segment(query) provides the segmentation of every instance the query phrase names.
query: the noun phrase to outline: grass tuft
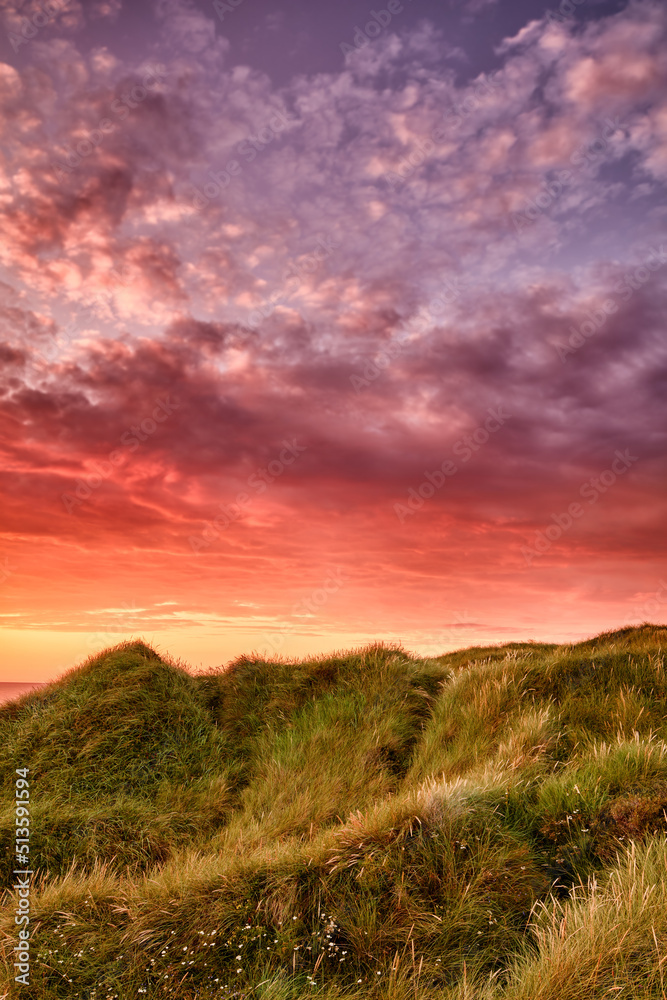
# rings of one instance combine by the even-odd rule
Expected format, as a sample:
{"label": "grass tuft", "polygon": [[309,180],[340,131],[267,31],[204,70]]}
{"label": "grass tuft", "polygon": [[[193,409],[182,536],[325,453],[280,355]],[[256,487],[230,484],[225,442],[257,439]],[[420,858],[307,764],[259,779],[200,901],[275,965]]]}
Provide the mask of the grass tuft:
{"label": "grass tuft", "polygon": [[[6,806],[0,813],[4,883],[0,995],[46,1000],[267,998],[271,1000],[391,998],[395,1000],[599,1000],[613,997],[667,1000],[667,684],[663,655],[667,627],[645,623],[567,646],[529,643],[470,649],[423,660],[396,646],[382,644],[296,662],[242,656],[225,668],[196,676],[142,642],[122,643],[92,658],[46,687],[0,707],[0,773]],[[12,889],[15,768],[30,767],[33,963],[29,988],[13,982],[16,894]]]}

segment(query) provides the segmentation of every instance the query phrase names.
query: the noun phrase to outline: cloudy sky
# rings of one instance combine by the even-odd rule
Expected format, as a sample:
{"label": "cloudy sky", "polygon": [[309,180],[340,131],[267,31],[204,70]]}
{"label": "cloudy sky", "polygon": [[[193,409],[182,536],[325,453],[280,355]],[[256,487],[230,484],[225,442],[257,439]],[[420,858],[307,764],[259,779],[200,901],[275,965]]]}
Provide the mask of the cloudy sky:
{"label": "cloudy sky", "polygon": [[0,0],[0,242],[0,639],[5,679],[44,680],[97,649],[138,634],[196,667],[220,664],[245,651],[297,656],[387,638],[427,654],[481,642],[539,639],[566,641],[634,621],[665,620],[667,604],[665,457],[667,366],[664,317],[667,282],[667,8],[657,0],[566,0],[550,9],[536,0],[394,0],[377,7],[355,0],[320,5],[289,0]]}

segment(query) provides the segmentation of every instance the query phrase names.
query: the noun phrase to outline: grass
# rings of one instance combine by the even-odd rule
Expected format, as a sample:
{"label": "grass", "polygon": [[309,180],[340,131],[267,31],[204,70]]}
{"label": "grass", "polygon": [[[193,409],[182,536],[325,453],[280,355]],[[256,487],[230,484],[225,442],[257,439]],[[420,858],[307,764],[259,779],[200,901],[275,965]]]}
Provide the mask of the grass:
{"label": "grass", "polygon": [[[223,670],[195,676],[140,642],[125,643],[92,658],[51,685],[0,707],[0,773],[6,806],[0,813],[4,894],[0,922],[0,994],[29,1000],[139,998],[296,1000],[301,997],[412,1000],[667,1000],[667,683],[663,657],[667,627],[646,624],[566,647],[533,643],[464,650],[424,661],[395,646],[374,645],[354,652],[297,662],[241,658]],[[29,987],[13,983],[16,893],[12,890],[15,768],[30,767],[33,961]]]}

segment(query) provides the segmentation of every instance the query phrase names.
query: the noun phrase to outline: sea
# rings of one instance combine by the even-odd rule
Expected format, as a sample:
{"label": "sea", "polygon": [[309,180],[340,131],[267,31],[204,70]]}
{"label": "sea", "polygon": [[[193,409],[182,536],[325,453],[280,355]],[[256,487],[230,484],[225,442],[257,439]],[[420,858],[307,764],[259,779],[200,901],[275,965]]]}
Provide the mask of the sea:
{"label": "sea", "polygon": [[35,682],[31,683],[15,682],[0,682],[0,704],[14,699],[19,697],[27,692],[38,689],[46,685],[45,683]]}

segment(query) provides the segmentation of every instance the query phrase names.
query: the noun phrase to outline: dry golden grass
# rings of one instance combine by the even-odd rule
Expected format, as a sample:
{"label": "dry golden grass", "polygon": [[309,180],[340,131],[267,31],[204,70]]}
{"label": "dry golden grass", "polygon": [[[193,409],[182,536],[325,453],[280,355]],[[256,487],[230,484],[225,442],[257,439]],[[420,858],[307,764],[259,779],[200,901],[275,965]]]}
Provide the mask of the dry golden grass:
{"label": "dry golden grass", "polygon": [[5,886],[12,870],[14,768],[31,767],[32,787],[32,859],[39,872],[31,896],[33,964],[29,988],[12,983],[15,894],[6,889],[0,923],[3,952],[0,992],[27,1000],[145,998],[392,998],[398,1000],[582,1000],[616,997],[667,1000],[667,686],[663,657],[667,628],[646,625],[567,647],[531,644],[463,651],[422,661],[397,648],[380,646],[300,663],[239,660],[226,671],[196,677],[139,643],[120,644],[48,686],[0,709],[0,771],[6,794],[0,829],[5,842]]}

